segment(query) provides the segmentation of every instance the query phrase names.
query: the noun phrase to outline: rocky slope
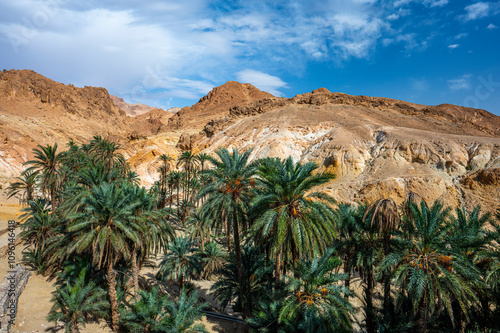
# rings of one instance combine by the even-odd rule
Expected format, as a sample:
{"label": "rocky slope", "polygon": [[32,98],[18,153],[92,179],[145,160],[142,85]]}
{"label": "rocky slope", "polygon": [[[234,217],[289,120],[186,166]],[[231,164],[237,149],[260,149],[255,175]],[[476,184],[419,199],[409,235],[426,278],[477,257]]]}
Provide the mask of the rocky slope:
{"label": "rocky slope", "polygon": [[152,109],[141,115],[131,117],[115,105],[104,88],[79,88],[55,82],[31,71],[5,71],[0,73],[0,183],[18,175],[23,161],[29,158],[31,149],[38,144],[66,143],[70,138],[78,142],[100,135],[116,140],[122,145],[124,154],[132,166],[142,177],[144,185],[152,184],[158,177],[156,171],[158,157],[165,152],[175,157],[185,148],[210,153],[220,147],[237,147],[241,149],[253,149],[252,158],[275,156],[284,158],[290,155],[298,162],[314,161],[320,165],[320,171],[334,172],[338,177],[323,188],[341,201],[354,202],[360,200],[370,201],[383,197],[391,197],[400,202],[410,190],[429,200],[439,199],[448,204],[464,204],[470,207],[479,203],[491,210],[500,207],[500,118],[486,111],[451,105],[426,106],[385,98],[346,95],[341,93],[332,93],[323,88],[291,98],[277,98],[250,85],[230,82],[214,89],[193,106],[184,108],[174,115],[161,109]]}
{"label": "rocky slope", "polygon": [[90,87],[79,88],[50,80],[30,70],[12,70],[0,72],[0,182],[4,182],[14,176],[18,176],[22,163],[31,157],[31,150],[38,144],[53,144],[57,142],[62,146],[71,139],[77,142],[90,139],[94,134],[117,139],[125,137],[131,132],[132,128],[124,112],[114,105],[106,89]]}

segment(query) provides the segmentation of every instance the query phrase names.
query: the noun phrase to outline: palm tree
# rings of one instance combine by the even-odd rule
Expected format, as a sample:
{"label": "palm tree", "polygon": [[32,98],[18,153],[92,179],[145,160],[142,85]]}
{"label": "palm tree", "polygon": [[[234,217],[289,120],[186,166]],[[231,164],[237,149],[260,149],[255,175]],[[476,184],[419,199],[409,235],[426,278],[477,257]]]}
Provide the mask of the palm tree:
{"label": "palm tree", "polygon": [[203,273],[202,277],[206,279],[210,279],[212,275],[222,268],[225,263],[227,259],[227,254],[218,243],[211,241],[206,244],[206,247],[199,252],[199,256],[201,259],[203,267]]}
{"label": "palm tree", "polygon": [[182,177],[181,173],[177,171],[174,171],[170,173],[170,180],[172,184],[172,188],[176,188],[177,192],[177,216],[179,216],[180,212],[179,204],[180,192],[180,186]]}
{"label": "palm tree", "polygon": [[[398,226],[400,222],[400,218],[397,206],[393,199],[380,199],[368,206],[363,217],[364,219],[371,215],[371,227],[375,228],[375,229],[382,241],[384,254],[386,257],[391,251],[391,236]],[[392,306],[390,302],[391,288],[390,280],[387,276],[383,276],[382,278],[384,285],[384,297],[383,302],[384,316],[387,318],[392,315]]]}
{"label": "palm tree", "polygon": [[113,331],[117,332],[119,318],[118,307],[116,275],[114,268],[115,263],[121,258],[130,259],[131,255],[130,244],[140,243],[140,226],[135,222],[134,211],[138,203],[130,203],[124,190],[116,183],[103,184],[94,188],[83,198],[82,211],[71,217],[72,225],[68,227],[68,232],[74,232],[76,239],[69,251],[79,253],[91,251],[93,255],[93,261],[97,268],[106,267],[106,277],[109,289],[112,327]]}
{"label": "palm tree", "polygon": [[60,180],[59,173],[59,168],[61,161],[62,154],[57,152],[57,142],[52,146],[48,145],[44,147],[40,145],[33,149],[34,159],[26,162],[25,164],[30,166],[27,171],[32,172],[36,171],[40,172],[41,185],[42,191],[49,193],[53,214],[55,214],[56,204],[56,189],[58,188]]}
{"label": "palm tree", "polygon": [[[252,177],[256,171],[255,167],[251,164],[247,164],[251,151],[246,151],[241,155],[235,147],[230,153],[227,149],[219,149],[215,152],[218,158],[210,157],[210,162],[214,165],[213,169],[207,170],[206,174],[214,180],[205,186],[198,194],[199,198],[207,196],[204,209],[207,218],[216,221],[220,221],[224,223],[226,227],[226,232],[228,239],[228,246],[230,249],[230,230],[233,230],[234,246],[238,271],[238,275],[240,279],[240,293],[244,295],[243,276],[243,270],[241,262],[240,228],[245,229],[247,220],[246,212],[249,206],[251,194],[251,190],[254,184]],[[246,317],[249,313],[245,308],[242,315]]]}
{"label": "palm tree", "polygon": [[205,249],[205,244],[210,238],[210,227],[211,221],[205,219],[200,209],[198,209],[187,216],[188,231],[190,240],[194,241],[199,239],[201,244],[201,250],[204,251]]}
{"label": "palm tree", "polygon": [[65,324],[65,333],[76,333],[80,332],[79,325],[85,326],[86,321],[91,318],[100,317],[104,316],[109,305],[105,298],[105,291],[99,287],[96,287],[94,283],[85,281],[86,270],[82,270],[74,283],[65,282],[54,291],[51,301],[53,305],[47,317],[47,321],[55,323],[62,322]]}
{"label": "palm tree", "polygon": [[[210,155],[209,155],[205,153],[200,153],[196,155],[196,159],[199,164],[201,167],[201,185],[204,186],[205,184],[205,176],[204,172],[205,168],[205,164],[210,161]],[[201,199],[203,203],[203,198],[201,198]]]}
{"label": "palm tree", "polygon": [[166,204],[167,190],[168,184],[168,173],[171,167],[170,162],[174,160],[175,159],[167,154],[162,154],[159,158],[159,159],[162,163],[158,169],[158,171],[160,174],[160,186],[161,202],[160,206],[161,208],[165,208]]}
{"label": "palm tree", "polygon": [[157,276],[160,280],[165,281],[167,278],[171,280],[176,279],[180,289],[182,289],[186,278],[191,278],[201,273],[203,269],[199,258],[197,254],[197,249],[193,247],[194,242],[189,240],[187,237],[176,237],[166,248],[166,253],[160,264],[160,267]]}
{"label": "palm tree", "polygon": [[343,275],[331,273],[333,270],[341,264],[340,260],[333,256],[333,251],[330,249],[325,251],[324,256],[315,258],[309,261],[300,261],[294,269],[295,277],[287,276],[288,283],[287,288],[289,292],[280,311],[278,321],[282,322],[287,321],[294,323],[295,329],[305,332],[352,332],[352,327],[350,314],[353,313],[353,309],[349,302],[344,298],[344,294],[349,293],[348,289],[338,283],[343,277]]}
{"label": "palm tree", "polygon": [[[338,236],[333,242],[336,253],[341,256],[343,263],[343,271],[346,277],[344,284],[348,289],[350,286],[350,280],[352,271],[356,264],[355,260],[356,258],[356,249],[360,247],[357,245],[358,233],[360,230],[359,225],[362,224],[363,219],[366,209],[366,205],[358,205],[356,208],[349,204],[344,203],[340,203],[335,211],[335,216],[336,230],[338,230]],[[348,293],[344,296],[348,297]]]}
{"label": "palm tree", "polygon": [[412,232],[414,236],[413,241],[402,243],[401,247],[385,257],[380,265],[381,271],[385,273],[390,271],[395,285],[398,289],[400,300],[407,297],[411,303],[414,316],[414,332],[426,332],[428,322],[438,315],[442,308],[446,309],[452,322],[455,314],[451,304],[457,304],[458,311],[466,316],[468,303],[478,301],[474,291],[479,280],[477,270],[459,255],[454,254],[447,240],[447,234],[449,227],[446,222],[450,209],[443,209],[443,205],[437,201],[429,208],[423,201],[419,207],[411,203],[410,208],[412,212],[414,228]]}
{"label": "palm tree", "polygon": [[123,187],[125,192],[125,196],[129,202],[134,208],[132,214],[134,218],[134,222],[138,225],[138,233],[141,240],[139,243],[130,243],[131,253],[131,260],[132,282],[134,286],[134,292],[137,293],[139,287],[138,280],[139,270],[146,258],[152,253],[158,253],[160,249],[164,247],[168,240],[174,233],[172,227],[167,224],[165,218],[171,212],[167,209],[156,210],[156,204],[157,200],[155,196],[138,186],[127,185]]}
{"label": "palm tree", "polygon": [[191,333],[198,332],[203,333],[207,332],[203,324],[195,324],[195,321],[199,321],[203,316],[201,311],[205,306],[205,304],[197,305],[197,297],[196,292],[188,296],[185,290],[182,290],[178,301],[172,301],[166,296],[160,294],[158,288],[154,287],[150,292],[141,290],[138,299],[134,300],[134,303],[127,303],[125,308],[121,310],[121,321],[126,331],[134,332],[157,333],[163,332],[180,333]]}
{"label": "palm tree", "polygon": [[282,256],[291,253],[292,260],[294,267],[303,254],[321,253],[333,239],[334,216],[332,208],[327,204],[335,202],[330,196],[317,192],[311,192],[314,187],[325,183],[334,178],[333,174],[312,174],[317,167],[316,163],[310,162],[303,165],[299,163],[295,164],[290,157],[283,161],[276,159],[267,159],[262,161],[259,166],[259,189],[256,196],[252,202],[251,215],[255,220],[253,227],[253,232],[262,243],[269,242],[273,253],[276,259],[276,278],[279,282],[282,260]]}
{"label": "palm tree", "polygon": [[197,162],[196,155],[194,154],[189,150],[182,152],[178,159],[177,167],[182,166],[186,173],[185,181],[186,187],[184,195],[184,200],[188,200],[189,196],[189,192],[190,190],[189,186],[191,178],[191,174]]}
{"label": "palm tree", "polygon": [[[500,228],[493,223],[490,213],[482,214],[480,206],[476,206],[472,211],[467,211],[464,207],[455,209],[456,216],[450,216],[450,221],[449,240],[452,250],[466,260],[480,272],[481,281],[486,281],[488,271],[491,265],[491,256],[496,252],[493,250],[495,247],[494,243],[498,239]],[[481,307],[481,316],[477,322],[481,327],[485,328],[489,320],[490,304],[489,299],[490,287],[486,285],[474,291],[479,298]]]}
{"label": "palm tree", "polygon": [[271,289],[272,285],[272,267],[258,247],[244,246],[241,253],[242,266],[243,270],[241,279],[239,274],[238,265],[235,253],[230,254],[229,262],[222,266],[218,273],[219,278],[211,288],[214,292],[214,296],[221,302],[221,308],[225,309],[229,303],[234,300],[235,304],[233,311],[242,311],[245,317],[249,316],[255,307],[268,293]]}
{"label": "palm tree", "polygon": [[25,204],[34,199],[35,192],[37,185],[39,177],[39,172],[32,170],[24,170],[20,175],[20,177],[15,177],[16,182],[11,183],[7,189],[7,198],[10,199],[11,197],[18,196],[21,204]]}
{"label": "palm tree", "polygon": [[46,200],[42,198],[38,198],[27,203],[30,205],[23,209],[23,213],[19,218],[25,222],[21,225],[22,231],[19,236],[25,243],[33,245],[37,250],[43,251],[47,241],[55,235],[55,230],[57,226],[58,222],[57,218],[50,212],[50,203]]}

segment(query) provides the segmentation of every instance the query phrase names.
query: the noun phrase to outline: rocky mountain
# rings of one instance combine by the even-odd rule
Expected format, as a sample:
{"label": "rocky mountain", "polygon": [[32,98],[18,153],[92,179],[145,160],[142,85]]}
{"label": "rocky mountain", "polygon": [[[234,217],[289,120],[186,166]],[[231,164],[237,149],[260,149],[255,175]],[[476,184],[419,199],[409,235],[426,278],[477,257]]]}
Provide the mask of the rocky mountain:
{"label": "rocky mountain", "polygon": [[63,145],[70,139],[79,142],[89,139],[95,135],[118,139],[125,137],[133,130],[124,112],[114,105],[106,89],[90,87],[79,88],[72,85],[66,85],[51,80],[30,70],[4,70],[0,75],[0,182],[4,182],[13,177],[18,176],[22,163],[31,157],[31,150],[38,144],[53,144],[57,142]]}
{"label": "rocky mountain", "polygon": [[153,110],[161,110],[168,113],[166,115],[171,115],[176,113],[182,108],[175,107],[164,110],[150,106],[138,103],[130,104],[124,101],[124,99],[113,95],[109,95],[115,105],[122,110],[129,116],[134,117],[142,115],[147,113]]}
{"label": "rocky mountain", "polygon": [[500,117],[484,111],[451,105],[425,106],[390,99],[332,93],[323,88],[287,99],[272,98],[232,107],[227,117],[209,122],[204,128],[195,146],[209,153],[220,147],[237,147],[241,149],[253,149],[252,158],[270,156],[283,158],[290,155],[297,161],[314,161],[321,166],[320,170],[335,173],[338,177],[324,188],[341,201],[372,201],[382,197],[391,197],[400,202],[410,190],[429,200],[439,199],[449,204],[464,204],[471,206],[479,203],[500,207],[500,183],[497,176],[500,171]]}
{"label": "rocky mountain", "polygon": [[338,176],[323,188],[341,201],[371,201],[384,197],[391,197],[400,203],[410,190],[429,200],[439,199],[448,204],[464,204],[471,207],[479,203],[491,210],[500,207],[500,118],[486,111],[445,104],[434,106],[420,105],[386,98],[348,95],[341,93],[334,93],[322,88],[290,98],[275,97],[250,85],[231,81],[214,89],[193,106],[181,109],[175,115],[160,109],[152,109],[141,115],[130,117],[114,104],[105,88],[78,88],[52,81],[31,71],[4,71],[0,77],[0,182],[16,175],[35,144],[86,140],[97,134],[119,141],[130,164],[140,174],[144,185],[152,184],[158,177],[156,171],[158,157],[165,152],[175,157],[185,148],[210,153],[220,147],[237,147],[241,149],[253,149],[252,158],[271,156],[284,158],[290,155],[298,162],[314,161],[320,165],[320,171],[333,172]]}
{"label": "rocky mountain", "polygon": [[138,103],[132,104],[126,103],[123,98],[118,97],[113,95],[109,95],[115,105],[122,110],[129,116],[133,117],[144,114],[155,108],[153,107]]}

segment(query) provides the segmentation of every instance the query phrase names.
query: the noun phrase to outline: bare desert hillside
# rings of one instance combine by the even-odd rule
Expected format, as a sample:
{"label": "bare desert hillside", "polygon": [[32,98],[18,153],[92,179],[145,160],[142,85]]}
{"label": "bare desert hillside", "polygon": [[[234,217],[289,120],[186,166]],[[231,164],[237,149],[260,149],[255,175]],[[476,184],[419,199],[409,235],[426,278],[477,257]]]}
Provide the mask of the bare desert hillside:
{"label": "bare desert hillside", "polygon": [[121,144],[125,156],[140,175],[144,185],[148,185],[158,178],[156,170],[158,156],[166,152],[175,157],[183,150],[212,152],[219,147],[253,148],[253,158],[268,156],[284,157],[291,155],[297,161],[314,161],[320,165],[320,170],[336,173],[337,177],[325,189],[343,201],[373,200],[382,197],[391,197],[399,201],[411,190],[429,200],[440,199],[449,204],[463,204],[470,206],[480,203],[493,209],[500,206],[500,118],[486,111],[445,104],[434,106],[421,105],[385,98],[347,95],[342,93],[333,93],[323,88],[287,99],[275,97],[250,85],[231,81],[214,89],[193,106],[183,108],[175,114],[159,109],[152,108],[145,113],[131,117],[118,107],[105,89],[89,87],[80,88],[55,82],[29,70],[17,71],[0,71],[0,180],[4,183],[19,173],[22,163],[30,158],[30,150],[38,144],[66,143],[69,139],[79,142],[100,134]]}

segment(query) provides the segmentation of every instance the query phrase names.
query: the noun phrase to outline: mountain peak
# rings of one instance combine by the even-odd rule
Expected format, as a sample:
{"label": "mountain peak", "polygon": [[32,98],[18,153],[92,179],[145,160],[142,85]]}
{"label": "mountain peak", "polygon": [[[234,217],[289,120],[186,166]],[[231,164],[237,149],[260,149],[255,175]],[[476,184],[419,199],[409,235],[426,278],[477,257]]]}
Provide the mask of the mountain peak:
{"label": "mountain peak", "polygon": [[248,83],[240,83],[236,81],[228,81],[222,85],[214,88],[205,96],[200,99],[199,102],[190,107],[186,107],[182,109],[173,117],[169,119],[169,124],[172,128],[191,127],[198,127],[203,128],[204,124],[215,118],[222,117],[228,115],[230,108],[239,105],[247,104],[253,102],[264,99],[272,99],[276,97],[269,93],[260,90],[254,86]]}

